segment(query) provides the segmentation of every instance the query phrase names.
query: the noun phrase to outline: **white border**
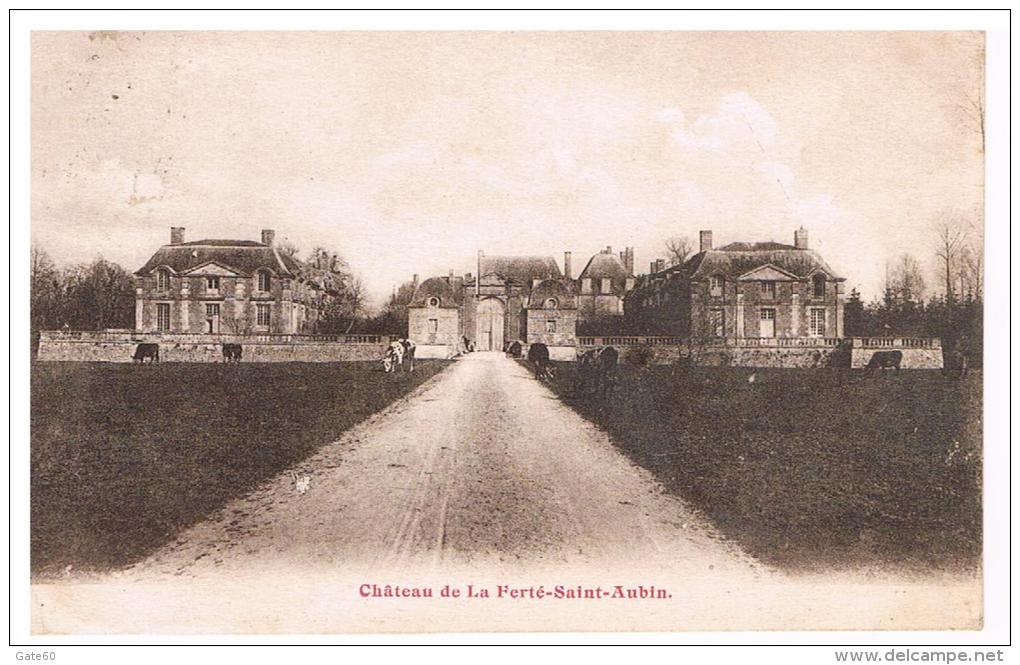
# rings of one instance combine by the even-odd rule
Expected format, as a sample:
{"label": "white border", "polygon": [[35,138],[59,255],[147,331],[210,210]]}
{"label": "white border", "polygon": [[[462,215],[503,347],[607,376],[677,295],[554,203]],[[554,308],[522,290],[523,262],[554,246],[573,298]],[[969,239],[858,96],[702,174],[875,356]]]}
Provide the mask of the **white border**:
{"label": "white border", "polygon": [[[28,314],[29,180],[29,32],[46,29],[250,29],[529,30],[707,30],[848,29],[987,30],[987,138],[986,216],[987,274],[994,277],[1009,273],[1009,115],[1009,16],[987,11],[866,12],[764,11],[626,12],[497,12],[361,11],[345,13],[311,12],[253,12],[79,11],[52,12],[16,11],[11,15],[11,207],[10,288],[15,327],[10,333],[11,409],[11,463],[18,472],[11,478],[14,497],[11,607],[12,641],[75,644],[146,644],[153,638],[110,636],[36,639],[28,633],[28,573],[29,363]],[[308,644],[349,643],[400,644],[466,644],[553,642],[565,643],[838,644],[1001,644],[1010,641],[1009,612],[1009,465],[1008,376],[1006,363],[990,362],[985,364],[985,520],[986,580],[985,629],[979,632],[892,632],[553,634],[325,636],[159,637],[157,641],[168,643],[271,644],[287,641]],[[987,279],[986,349],[1009,349],[1006,281]],[[788,662],[834,661],[831,648],[741,651],[739,657]],[[213,649],[145,652],[147,658],[221,659],[241,655]],[[73,649],[75,659],[118,662],[134,649]],[[697,649],[683,654],[698,660],[725,657],[718,649]],[[318,659],[310,650],[286,655]],[[71,649],[63,647],[57,650],[70,656]]]}

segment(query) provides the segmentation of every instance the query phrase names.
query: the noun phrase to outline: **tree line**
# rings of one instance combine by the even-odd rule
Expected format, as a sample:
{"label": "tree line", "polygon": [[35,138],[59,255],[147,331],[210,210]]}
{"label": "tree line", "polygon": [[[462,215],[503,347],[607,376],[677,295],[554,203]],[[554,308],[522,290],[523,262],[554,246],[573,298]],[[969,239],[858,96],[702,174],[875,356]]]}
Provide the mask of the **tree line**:
{"label": "tree line", "polygon": [[[132,273],[116,263],[99,256],[92,261],[59,267],[43,248],[33,244],[30,262],[30,319],[32,351],[37,351],[40,330],[68,329],[78,330],[133,329],[135,324],[135,287]],[[341,256],[322,247],[315,247],[303,261],[307,268],[336,294],[322,301],[319,323],[313,332],[325,334],[407,334],[407,308],[415,286],[409,282],[397,288],[379,312],[370,311],[366,291],[361,280]],[[300,250],[291,243],[283,243],[279,250],[298,259]]]}

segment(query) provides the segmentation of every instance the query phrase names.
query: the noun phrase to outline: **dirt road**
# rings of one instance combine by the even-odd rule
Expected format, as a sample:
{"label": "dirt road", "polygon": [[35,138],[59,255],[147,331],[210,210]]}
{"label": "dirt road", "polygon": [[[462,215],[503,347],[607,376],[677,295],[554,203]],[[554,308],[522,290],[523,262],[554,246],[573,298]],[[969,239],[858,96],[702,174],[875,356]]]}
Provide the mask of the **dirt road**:
{"label": "dirt road", "polygon": [[[980,589],[951,579],[910,582],[793,579],[765,568],[720,537],[707,522],[618,453],[607,436],[568,408],[521,366],[497,353],[470,355],[301,464],[189,530],[141,564],[91,585],[45,585],[33,589],[34,625],[39,631],[296,632],[423,630],[539,630],[884,627],[946,625],[946,611],[968,626],[980,612]],[[656,590],[657,599],[617,600],[610,613],[604,601],[534,600],[535,588],[556,589]],[[491,598],[376,598],[374,589],[440,590],[447,584],[468,594],[467,585],[490,592]],[[524,599],[512,597],[510,589],[520,589]]]}

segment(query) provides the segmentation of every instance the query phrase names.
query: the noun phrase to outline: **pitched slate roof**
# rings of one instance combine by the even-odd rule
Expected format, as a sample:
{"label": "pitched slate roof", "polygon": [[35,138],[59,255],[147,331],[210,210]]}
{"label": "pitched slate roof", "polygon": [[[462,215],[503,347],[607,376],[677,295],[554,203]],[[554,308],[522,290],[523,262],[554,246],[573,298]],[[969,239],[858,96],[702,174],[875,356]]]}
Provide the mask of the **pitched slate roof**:
{"label": "pitched slate roof", "polygon": [[705,279],[712,275],[720,275],[727,279],[735,279],[746,273],[767,265],[771,265],[798,278],[806,278],[812,273],[820,270],[833,279],[843,280],[815,251],[772,242],[764,243],[732,243],[721,248],[700,252],[688,260],[684,265],[684,272],[694,281]]}
{"label": "pitched slate roof", "polygon": [[501,281],[529,285],[536,279],[558,279],[563,277],[559,267],[554,258],[547,256],[487,256],[483,255],[480,260],[480,277],[496,275]]}
{"label": "pitched slate roof", "polygon": [[588,278],[592,279],[613,278],[626,278],[630,275],[619,257],[615,254],[607,252],[600,252],[593,255],[578,277],[581,279]]}
{"label": "pitched slate roof", "polygon": [[557,279],[548,279],[539,283],[529,294],[528,309],[542,309],[547,298],[555,298],[558,303],[558,309],[576,309],[575,287],[573,280]]}
{"label": "pitched slate roof", "polygon": [[304,265],[299,261],[281,253],[274,247],[253,241],[237,240],[202,240],[188,243],[165,245],[159,248],[142,268],[136,271],[137,275],[147,274],[159,267],[166,266],[179,275],[207,263],[215,263],[232,270],[243,276],[250,276],[260,269],[268,269],[279,275],[290,276],[300,276]]}
{"label": "pitched slate roof", "polygon": [[409,304],[410,307],[426,307],[428,298],[435,297],[440,298],[440,308],[457,307],[463,303],[464,289],[463,279],[455,277],[452,284],[448,277],[434,277],[425,280],[418,285]]}

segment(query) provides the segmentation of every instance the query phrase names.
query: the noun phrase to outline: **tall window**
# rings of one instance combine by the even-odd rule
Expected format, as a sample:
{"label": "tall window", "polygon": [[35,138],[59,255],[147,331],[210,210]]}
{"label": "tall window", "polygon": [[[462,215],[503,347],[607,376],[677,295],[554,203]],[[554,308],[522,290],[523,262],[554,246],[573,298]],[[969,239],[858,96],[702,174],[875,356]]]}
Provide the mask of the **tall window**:
{"label": "tall window", "polygon": [[759,336],[765,338],[772,338],[776,336],[775,324],[776,322],[776,310],[773,308],[762,308],[760,312],[760,321]]}
{"label": "tall window", "polygon": [[265,271],[261,271],[257,273],[257,290],[260,292],[269,292],[271,289],[271,276],[269,272]]}
{"label": "tall window", "polygon": [[428,334],[435,335],[438,331],[438,319],[428,319]]}
{"label": "tall window", "polygon": [[550,319],[546,321],[546,333],[556,333],[556,320]]}
{"label": "tall window", "polygon": [[156,287],[158,291],[166,291],[170,289],[170,280],[171,276],[169,270],[161,269],[156,272],[156,280],[157,284]]}
{"label": "tall window", "polygon": [[761,295],[763,299],[775,300],[776,295],[776,281],[761,281]]}
{"label": "tall window", "polygon": [[604,294],[608,294],[612,292],[611,278],[602,278],[601,280],[600,293]]}
{"label": "tall window", "polygon": [[206,276],[206,291],[210,293],[218,293],[220,286],[220,278],[217,276]]}
{"label": "tall window", "polygon": [[826,308],[811,308],[809,312],[809,334],[812,336],[816,336],[820,337],[825,335],[826,321]]}
{"label": "tall window", "polygon": [[257,325],[261,327],[268,327],[270,324],[270,305],[266,304],[257,304]]}
{"label": "tall window", "polygon": [[725,336],[725,315],[723,309],[710,309],[710,328],[712,336],[721,338]]}
{"label": "tall window", "polygon": [[220,305],[217,303],[206,303],[206,332],[211,333],[219,333]]}
{"label": "tall window", "polygon": [[714,275],[709,278],[710,294],[711,296],[718,297],[723,295],[724,279],[720,276]]}
{"label": "tall window", "polygon": [[170,331],[170,315],[171,307],[169,303],[157,303],[157,331],[164,332]]}
{"label": "tall window", "polygon": [[819,273],[814,275],[812,279],[813,283],[813,293],[814,297],[825,297],[826,281],[825,276]]}

